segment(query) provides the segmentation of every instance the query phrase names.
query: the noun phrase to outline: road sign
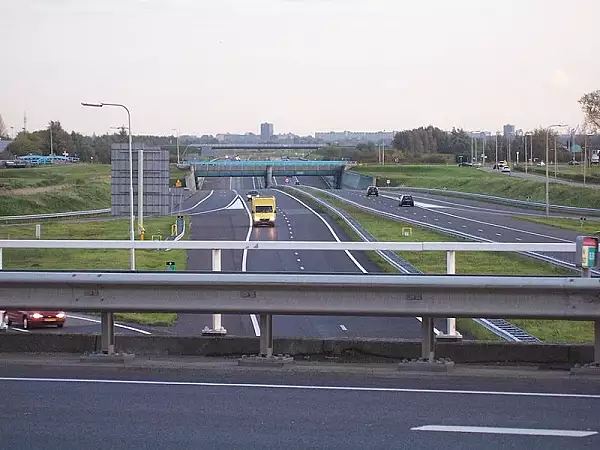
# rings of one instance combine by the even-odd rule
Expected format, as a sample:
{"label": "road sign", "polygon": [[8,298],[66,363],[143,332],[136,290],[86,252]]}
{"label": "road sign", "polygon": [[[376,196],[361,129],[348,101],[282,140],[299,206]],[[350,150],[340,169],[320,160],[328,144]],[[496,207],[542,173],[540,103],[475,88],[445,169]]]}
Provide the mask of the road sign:
{"label": "road sign", "polygon": [[599,238],[588,236],[577,236],[576,241],[576,266],[584,269],[596,267],[598,260],[598,250]]}
{"label": "road sign", "polygon": [[285,183],[289,183],[289,178],[286,178],[285,181]]}
{"label": "road sign", "polygon": [[387,178],[386,183],[388,186],[391,184],[391,180],[389,179],[388,180]]}

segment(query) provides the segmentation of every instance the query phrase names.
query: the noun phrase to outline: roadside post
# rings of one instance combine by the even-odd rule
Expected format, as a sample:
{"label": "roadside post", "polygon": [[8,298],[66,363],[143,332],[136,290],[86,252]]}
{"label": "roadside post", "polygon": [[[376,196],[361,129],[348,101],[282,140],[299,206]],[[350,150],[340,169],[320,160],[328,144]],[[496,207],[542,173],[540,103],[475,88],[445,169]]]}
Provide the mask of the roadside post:
{"label": "roadside post", "polygon": [[36,239],[40,239],[41,237],[41,224],[36,224],[36,229],[35,233],[36,235]]}
{"label": "roadside post", "polygon": [[[590,236],[577,236],[576,241],[576,266],[581,269],[582,278],[591,278],[591,269],[598,267],[598,256],[599,238]],[[600,363],[600,320],[596,319],[594,322],[594,332],[595,336],[594,345],[594,362]]]}
{"label": "roadside post", "polygon": [[167,270],[170,271],[175,271],[176,267],[176,265],[174,261],[168,261],[167,263],[166,261]]}
{"label": "roadside post", "polygon": [[[227,330],[222,326],[222,315],[216,313],[212,315],[212,329],[207,326],[202,330],[202,335],[217,336],[223,336],[227,334]],[[221,249],[212,249],[212,272],[221,272]]]}

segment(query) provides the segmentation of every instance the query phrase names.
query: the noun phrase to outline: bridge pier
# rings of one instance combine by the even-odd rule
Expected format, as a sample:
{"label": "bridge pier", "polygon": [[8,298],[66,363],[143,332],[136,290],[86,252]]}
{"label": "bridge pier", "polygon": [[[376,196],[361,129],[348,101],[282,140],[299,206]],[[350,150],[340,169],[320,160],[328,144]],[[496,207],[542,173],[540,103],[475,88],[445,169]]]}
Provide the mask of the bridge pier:
{"label": "bridge pier", "polygon": [[344,172],[344,168],[342,167],[334,176],[334,188],[337,189],[341,189],[342,187],[342,181]]}
{"label": "bridge pier", "polygon": [[265,187],[267,188],[271,188],[273,184],[273,166],[267,166],[266,168],[265,183]]}

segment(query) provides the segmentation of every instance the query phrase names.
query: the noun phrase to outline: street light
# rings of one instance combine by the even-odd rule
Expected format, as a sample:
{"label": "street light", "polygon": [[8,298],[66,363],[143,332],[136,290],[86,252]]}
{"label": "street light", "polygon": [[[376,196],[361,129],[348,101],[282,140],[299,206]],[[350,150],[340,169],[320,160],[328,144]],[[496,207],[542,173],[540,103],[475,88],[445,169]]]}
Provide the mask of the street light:
{"label": "street light", "polygon": [[531,147],[531,151],[529,155],[532,159],[532,155],[533,143],[532,145],[533,139],[533,133],[529,132],[525,132],[523,136],[524,142],[524,148],[525,168],[525,173],[528,173],[528,160],[527,145],[527,141],[526,137],[530,135]]}
{"label": "street light", "polygon": [[551,128],[557,128],[564,127],[567,125],[560,124],[552,125],[546,128],[546,138],[545,161],[546,174],[545,185],[545,189],[546,211],[546,217],[549,217],[549,176],[549,169],[548,165],[549,153],[549,133]]}
{"label": "street light", "polygon": [[[135,226],[134,205],[133,180],[133,166],[132,147],[131,124],[131,118],[129,109],[125,106],[120,104],[106,103],[91,103],[81,102],[82,106],[91,107],[95,107],[112,106],[121,107],[126,110],[128,117],[128,124],[129,138],[128,142],[129,152],[129,176],[130,204],[130,240],[135,242],[135,234],[134,230]],[[135,249],[131,247],[130,254],[130,269],[135,271]]]}
{"label": "street light", "polygon": [[177,163],[179,166],[180,162],[180,145],[180,137],[179,132],[177,129],[173,128],[172,131],[176,131],[177,133]]}

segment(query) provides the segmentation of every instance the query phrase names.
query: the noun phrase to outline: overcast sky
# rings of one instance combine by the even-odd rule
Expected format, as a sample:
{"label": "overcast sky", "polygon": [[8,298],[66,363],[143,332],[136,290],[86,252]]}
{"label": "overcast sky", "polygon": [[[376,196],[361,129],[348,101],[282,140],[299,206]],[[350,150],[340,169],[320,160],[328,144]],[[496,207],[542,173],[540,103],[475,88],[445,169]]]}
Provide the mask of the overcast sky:
{"label": "overcast sky", "polygon": [[209,134],[252,131],[258,133],[260,121],[273,121],[276,133],[310,134],[330,130],[397,130],[432,124],[448,130],[454,126],[472,130],[486,129],[494,132],[507,122],[525,129],[557,123],[580,124],[583,118],[577,101],[583,93],[600,89],[600,0],[118,0],[0,0],[0,43],[2,51],[0,74],[0,113],[8,127],[23,128],[23,112],[27,112],[29,130],[43,127],[51,120],[60,120],[67,130],[102,133],[127,122],[124,110],[81,108],[80,101],[125,103],[132,111],[132,129],[135,134],[169,134],[178,127],[182,134]]}

